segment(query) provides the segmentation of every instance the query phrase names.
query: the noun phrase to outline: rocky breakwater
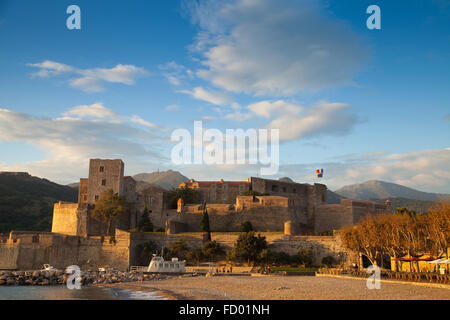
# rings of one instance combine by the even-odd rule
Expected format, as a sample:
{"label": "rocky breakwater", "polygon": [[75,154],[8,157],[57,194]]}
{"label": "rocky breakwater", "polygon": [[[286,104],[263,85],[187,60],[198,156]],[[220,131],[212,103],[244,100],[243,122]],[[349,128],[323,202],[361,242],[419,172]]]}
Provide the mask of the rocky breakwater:
{"label": "rocky breakwater", "polygon": [[[0,271],[0,286],[35,286],[39,285],[43,286],[48,285],[63,285],[67,283],[70,276],[73,281],[74,276],[59,270],[53,271]],[[104,272],[94,271],[82,271],[80,277],[80,285],[89,285],[108,284],[126,282],[160,280],[167,278],[167,275],[153,274],[146,274],[133,271],[129,272],[115,271],[108,271]]]}

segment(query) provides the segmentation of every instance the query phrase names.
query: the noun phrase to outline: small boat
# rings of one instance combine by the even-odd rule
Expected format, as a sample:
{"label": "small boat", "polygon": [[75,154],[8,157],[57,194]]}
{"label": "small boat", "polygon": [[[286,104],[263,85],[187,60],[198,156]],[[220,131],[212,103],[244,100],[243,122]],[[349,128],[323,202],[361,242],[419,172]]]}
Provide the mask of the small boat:
{"label": "small boat", "polygon": [[153,257],[149,265],[147,272],[173,273],[185,273],[185,262],[187,261],[179,261],[178,258],[174,258],[173,257],[171,261],[165,261],[164,258],[159,256],[153,255]]}
{"label": "small boat", "polygon": [[105,266],[103,267],[99,267],[98,270],[100,272],[107,272],[114,271],[114,268],[109,266]]}
{"label": "small boat", "polygon": [[44,268],[40,271],[57,271],[57,269],[52,266],[48,264],[44,264],[43,267]]}

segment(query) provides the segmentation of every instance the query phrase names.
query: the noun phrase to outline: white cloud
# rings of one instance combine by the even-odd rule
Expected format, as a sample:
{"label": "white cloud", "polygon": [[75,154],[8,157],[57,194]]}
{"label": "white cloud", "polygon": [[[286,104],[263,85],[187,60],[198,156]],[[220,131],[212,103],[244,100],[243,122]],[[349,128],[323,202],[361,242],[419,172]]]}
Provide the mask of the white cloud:
{"label": "white cloud", "polygon": [[200,54],[203,67],[196,72],[198,76],[211,82],[218,87],[235,92],[253,93],[259,95],[291,95],[303,92],[317,91],[326,88],[353,84],[353,79],[361,68],[367,55],[358,36],[342,21],[328,17],[325,8],[316,2],[305,0],[296,1],[262,0],[210,1],[189,1],[186,6],[192,18],[192,22],[198,24],[201,30],[191,48]]}
{"label": "white cloud", "polygon": [[[165,137],[145,130],[149,123],[144,121],[140,121],[135,117],[118,116],[112,121],[102,118],[103,113],[96,119],[89,120],[77,118],[61,118],[57,119],[41,118],[0,108],[0,141],[13,142],[25,142],[45,152],[45,159],[40,161],[17,163],[10,165],[1,165],[0,170],[27,171],[35,175],[48,178],[55,181],[64,183],[73,182],[87,174],[86,169],[89,158],[121,158],[127,162],[128,170],[137,166],[141,167],[146,163],[148,167],[156,163],[169,162],[162,152],[166,147]],[[93,116],[91,112],[77,112],[77,116]],[[143,127],[132,126],[132,122]],[[73,108],[77,110],[85,110]]]}
{"label": "white cloud", "polygon": [[158,125],[145,120],[139,116],[138,115],[134,115],[131,117],[131,121],[133,122],[149,128],[154,129],[163,129],[162,127]]}
{"label": "white cloud", "polygon": [[176,104],[172,104],[165,107],[166,112],[167,111],[175,111],[180,109],[180,106]]}
{"label": "white cloud", "polygon": [[212,104],[219,105],[225,105],[231,103],[232,99],[232,97],[226,93],[217,91],[210,90],[206,90],[202,87],[195,87],[192,91],[186,90],[182,90],[179,92],[184,93],[190,95],[196,99],[208,102]]}
{"label": "white cloud", "polygon": [[336,161],[320,163],[286,165],[280,167],[280,175],[288,175],[298,181],[303,181],[318,182],[314,177],[314,170],[318,168],[324,168],[325,172],[323,183],[327,184],[330,189],[335,190],[345,185],[357,183],[361,183],[368,180],[379,180],[396,183],[423,191],[445,193],[450,193],[450,148],[425,150],[393,154],[387,154],[383,152],[374,153],[370,155],[363,154],[358,157],[354,156],[348,161]]}
{"label": "white cloud", "polygon": [[165,76],[169,82],[173,85],[177,86],[181,85],[182,81],[186,79],[193,79],[194,75],[192,71],[182,65],[180,65],[173,61],[172,61],[160,66],[159,67],[159,68],[162,72],[163,76]]}
{"label": "white cloud", "polygon": [[354,125],[359,122],[358,117],[350,111],[349,105],[342,103],[319,102],[308,108],[306,108],[300,105],[282,100],[272,101],[262,101],[248,106],[249,110],[256,115],[268,119],[274,119],[269,123],[267,127],[273,129],[280,129],[280,141],[293,140],[327,134],[340,135],[344,135],[350,132]]}
{"label": "white cloud", "polygon": [[[399,184],[427,192],[450,193],[450,148],[443,149],[424,150],[397,154],[388,154],[383,151],[376,152],[369,154],[353,155],[349,160],[314,163],[282,164],[277,175],[271,178],[275,179],[287,176],[300,183],[325,183],[331,191],[347,185],[361,183],[368,180],[380,180]],[[189,178],[211,180],[216,179],[243,180],[251,176],[257,176],[261,165],[247,165],[218,165],[204,166],[194,165],[176,168]],[[325,173],[323,179],[318,179],[315,174],[315,170],[322,167]]]}
{"label": "white cloud", "polygon": [[148,73],[145,69],[137,67],[133,65],[125,65],[119,64],[112,68],[108,69],[102,68],[84,69],[80,69],[56,62],[47,60],[41,63],[28,64],[28,66],[39,68],[42,70],[32,74],[34,76],[43,77],[56,76],[65,73],[78,75],[78,77],[68,80],[71,86],[87,92],[98,92],[104,90],[104,83],[120,83],[128,85],[132,85],[138,77],[148,75]]}
{"label": "white cloud", "polygon": [[68,117],[75,116],[81,118],[90,117],[101,118],[105,118],[109,117],[113,118],[119,116],[115,112],[109,109],[104,107],[101,103],[94,103],[96,104],[88,105],[83,105],[77,106],[68,110],[68,111],[63,113],[63,116]]}

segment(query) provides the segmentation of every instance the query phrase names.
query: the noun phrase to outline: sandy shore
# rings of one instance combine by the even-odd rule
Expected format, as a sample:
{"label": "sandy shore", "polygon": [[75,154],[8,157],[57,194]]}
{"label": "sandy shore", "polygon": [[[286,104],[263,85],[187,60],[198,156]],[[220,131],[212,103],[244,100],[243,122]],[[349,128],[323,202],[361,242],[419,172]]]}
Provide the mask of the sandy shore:
{"label": "sandy shore", "polygon": [[128,290],[147,291],[157,291],[159,295],[169,299],[206,300],[320,300],[347,300],[351,299],[362,300],[409,300],[413,299],[426,300],[450,300],[450,289],[444,288],[437,288],[407,284],[387,283],[382,283],[380,290],[368,290],[365,281],[357,279],[345,279],[324,277],[294,276],[285,277],[281,276],[254,277],[246,276],[220,277],[202,277],[182,277],[156,281],[123,283],[108,285]]}

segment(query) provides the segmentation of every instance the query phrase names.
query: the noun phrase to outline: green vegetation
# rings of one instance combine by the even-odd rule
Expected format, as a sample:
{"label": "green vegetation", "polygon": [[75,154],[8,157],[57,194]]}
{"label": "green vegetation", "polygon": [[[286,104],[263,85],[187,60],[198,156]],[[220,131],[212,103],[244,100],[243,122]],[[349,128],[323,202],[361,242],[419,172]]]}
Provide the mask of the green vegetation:
{"label": "green vegetation", "polygon": [[170,245],[167,252],[165,256],[168,256],[177,257],[181,260],[185,259],[189,249],[184,238],[181,239],[175,242]]}
{"label": "green vegetation", "polygon": [[200,225],[202,231],[210,233],[211,232],[210,227],[209,220],[209,216],[207,210],[206,205],[205,203],[203,210]]}
{"label": "green vegetation", "polygon": [[114,194],[113,190],[110,189],[103,192],[100,197],[95,204],[95,208],[93,212],[93,218],[104,221],[106,224],[106,235],[109,235],[111,232],[111,225],[118,217],[127,212],[129,208],[126,202],[124,197],[119,196],[118,194]]}
{"label": "green vegetation", "polygon": [[448,258],[448,251],[450,244],[450,202],[442,202],[436,204],[425,214],[418,214],[405,208],[399,208],[396,214],[386,214],[374,216],[370,215],[356,225],[351,227],[345,228],[342,233],[342,238],[345,246],[351,250],[362,254],[369,260],[371,264],[376,264],[383,267],[386,256],[393,258],[398,258],[407,255],[411,257],[419,257],[425,254],[431,255],[437,258],[442,257]]}
{"label": "green vegetation", "polygon": [[0,233],[7,233],[12,230],[31,231],[51,231],[52,220],[54,203],[60,201],[77,202],[77,190],[66,186],[56,184],[45,179],[30,176],[26,173],[18,173],[4,172],[0,174]]}
{"label": "green vegetation", "polygon": [[139,224],[139,231],[144,232],[153,232],[153,229],[154,227],[149,217],[149,212],[146,204],[142,215],[141,220]]}
{"label": "green vegetation", "polygon": [[337,263],[336,262],[335,258],[331,256],[327,256],[322,258],[322,265],[324,265],[328,267],[332,267],[332,266]]}
{"label": "green vegetation", "polygon": [[146,242],[146,243],[136,246],[136,262],[137,264],[142,266],[146,265],[150,265],[149,264],[152,258],[152,254],[154,254],[158,251],[158,247],[157,246],[154,242],[150,241]]}
{"label": "green vegetation", "polygon": [[253,231],[253,227],[250,221],[245,221],[247,222],[242,223],[241,227],[241,231],[244,232],[249,233],[247,232]]}
{"label": "green vegetation", "polygon": [[197,191],[186,186],[182,188],[173,189],[169,198],[169,202],[170,208],[175,209],[177,208],[177,202],[180,197],[186,204],[191,203],[196,203],[198,198],[198,193]]}
{"label": "green vegetation", "polygon": [[259,260],[263,251],[263,250],[267,249],[267,244],[265,236],[260,235],[256,236],[254,231],[251,231],[247,233],[241,233],[232,250],[227,257],[231,260],[247,260],[248,265],[250,265],[250,262],[255,262]]}
{"label": "green vegetation", "polygon": [[208,262],[211,261],[215,261],[217,258],[225,256],[225,252],[221,245],[215,241],[209,241],[205,243],[204,242],[202,249],[196,249],[192,250],[187,253],[186,258],[191,261],[195,261],[197,265],[199,265],[201,261],[208,260]]}

